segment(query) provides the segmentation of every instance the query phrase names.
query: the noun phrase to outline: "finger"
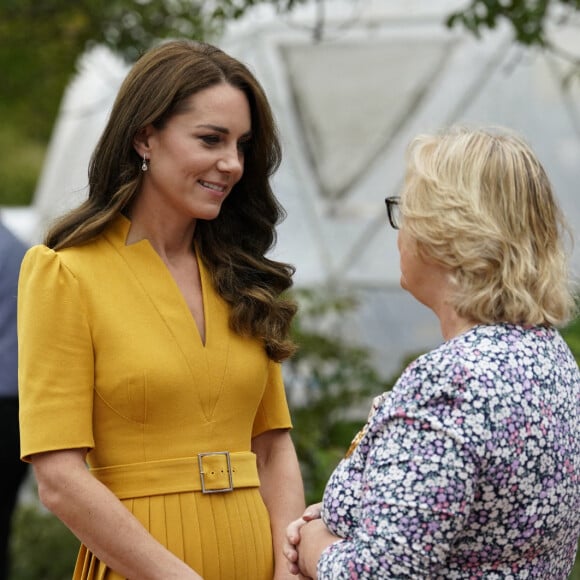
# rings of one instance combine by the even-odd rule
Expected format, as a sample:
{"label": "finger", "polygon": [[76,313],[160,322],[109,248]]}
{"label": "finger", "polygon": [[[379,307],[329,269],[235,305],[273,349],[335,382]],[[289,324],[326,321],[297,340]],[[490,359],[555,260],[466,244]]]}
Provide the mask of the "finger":
{"label": "finger", "polygon": [[322,503],[317,503],[319,504],[314,504],[308,507],[305,511],[302,517],[305,521],[309,521],[320,518],[322,509]]}
{"label": "finger", "polygon": [[297,545],[300,540],[300,528],[307,522],[301,518],[294,521],[289,524],[286,529],[286,537],[288,542],[293,545]]}

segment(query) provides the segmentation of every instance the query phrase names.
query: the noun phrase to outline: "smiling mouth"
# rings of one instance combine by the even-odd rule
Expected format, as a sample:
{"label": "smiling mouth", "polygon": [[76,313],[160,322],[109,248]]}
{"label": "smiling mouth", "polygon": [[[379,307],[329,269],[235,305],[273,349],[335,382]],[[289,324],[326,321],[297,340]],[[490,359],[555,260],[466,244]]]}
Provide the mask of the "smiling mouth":
{"label": "smiling mouth", "polygon": [[226,191],[226,187],[211,183],[201,180],[199,180],[199,183],[203,186],[207,188],[220,193],[224,193]]}

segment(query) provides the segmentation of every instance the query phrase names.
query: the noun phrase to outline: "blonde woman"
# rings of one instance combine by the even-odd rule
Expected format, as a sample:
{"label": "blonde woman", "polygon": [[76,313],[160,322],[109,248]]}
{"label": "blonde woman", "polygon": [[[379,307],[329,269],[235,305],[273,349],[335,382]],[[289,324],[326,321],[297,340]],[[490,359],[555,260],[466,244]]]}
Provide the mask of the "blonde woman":
{"label": "blonde woman", "polygon": [[574,563],[580,530],[580,374],[576,361],[555,327],[566,323],[574,313],[564,242],[566,227],[543,167],[525,142],[505,130],[453,128],[440,134],[419,136],[410,144],[405,184],[399,198],[386,199],[390,225],[398,230],[402,287],[438,315],[444,343],[407,366],[391,392],[376,397],[368,422],[329,480],[322,504],[310,507],[301,518],[288,526],[286,550],[290,571],[321,580],[401,578],[435,579],[508,578],[566,579]]}

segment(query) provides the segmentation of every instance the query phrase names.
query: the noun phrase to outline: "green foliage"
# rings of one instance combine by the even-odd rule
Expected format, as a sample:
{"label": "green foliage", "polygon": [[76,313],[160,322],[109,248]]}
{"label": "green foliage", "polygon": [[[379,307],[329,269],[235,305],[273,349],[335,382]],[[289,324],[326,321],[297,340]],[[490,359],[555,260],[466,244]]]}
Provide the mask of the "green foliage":
{"label": "green foliage", "polygon": [[544,43],[544,21],[550,0],[535,1],[531,7],[528,0],[517,0],[513,2],[501,2],[497,0],[473,0],[465,10],[452,13],[445,22],[451,27],[459,23],[466,27],[469,31],[479,37],[481,28],[494,29],[500,20],[504,19],[509,21],[513,27],[515,36],[517,41],[527,45]]}
{"label": "green foliage", "polygon": [[454,12],[449,15],[446,21],[447,26],[452,27],[458,24],[462,25],[468,30],[479,37],[483,28],[494,29],[500,21],[508,21],[512,28],[516,42],[526,45],[547,46],[546,26],[551,10],[558,6],[571,12],[580,9],[580,0],[512,0],[508,1],[500,0],[472,0],[466,8]]}
{"label": "green foliage", "polygon": [[460,25],[479,38],[484,29],[495,29],[500,22],[507,22],[511,27],[516,43],[526,46],[537,46],[561,58],[566,64],[567,70],[561,72],[561,82],[564,89],[569,89],[574,82],[580,82],[580,54],[560,46],[554,33],[549,34],[550,29],[571,22],[580,9],[580,0],[472,0],[468,6],[452,13],[446,18],[446,26],[451,27]]}
{"label": "green foliage", "polygon": [[201,6],[186,0],[161,1],[99,0],[48,0],[41,2],[34,0],[19,0],[0,3],[0,36],[3,40],[0,51],[0,65],[5,74],[2,86],[2,99],[12,111],[12,119],[29,136],[48,140],[64,89],[74,72],[77,60],[87,47],[95,43],[103,43],[132,61],[155,40],[178,35],[201,39],[218,30],[218,24],[201,17]]}
{"label": "green foliage", "polygon": [[15,512],[11,541],[12,561],[12,572],[9,580],[70,580],[74,567],[79,546],[79,542],[73,534],[53,515],[44,511],[35,504],[21,504]]}
{"label": "green foliage", "polygon": [[569,580],[580,580],[580,545],[579,543],[579,548],[576,557],[575,564],[568,579]]}
{"label": "green foliage", "polygon": [[[32,196],[36,186],[37,177],[40,173],[44,157],[45,147],[40,141],[20,135],[11,123],[3,123],[0,127],[0,151],[2,151],[2,159],[0,163],[0,205],[28,205],[31,201]],[[7,114],[2,114],[2,107],[0,107],[0,117],[5,118]]]}
{"label": "green foliage", "polygon": [[218,20],[235,20],[240,18],[247,12],[249,8],[262,4],[272,4],[278,12],[289,12],[298,4],[307,0],[222,0],[213,10],[211,14],[213,19]]}
{"label": "green foliage", "polygon": [[[14,40],[26,39],[44,51],[46,42],[52,54],[56,46],[62,47],[61,55],[68,54],[68,65],[91,44],[105,44],[131,62],[158,40],[173,37],[183,37],[202,40],[214,37],[222,31],[227,21],[240,18],[250,9],[260,4],[271,4],[280,12],[290,11],[303,0],[215,0],[208,2],[201,0],[77,0],[73,2],[66,0],[4,0],[0,6],[0,21],[4,39],[6,34]],[[50,59],[42,58],[45,63]]]}
{"label": "green foliage", "polygon": [[365,422],[372,398],[388,389],[390,385],[379,376],[371,364],[368,352],[364,349],[352,346],[335,331],[335,324],[341,317],[355,306],[353,298],[338,295],[323,291],[301,291],[296,296],[300,304],[299,316],[296,317],[293,329],[294,339],[301,347],[293,359],[285,364],[285,376],[294,425],[293,436],[301,466],[308,503],[320,501],[327,479],[348,448],[352,439]]}
{"label": "green foliage", "polygon": [[571,350],[580,366],[580,318],[577,318],[570,323],[567,327],[562,330],[562,335],[566,341]]}

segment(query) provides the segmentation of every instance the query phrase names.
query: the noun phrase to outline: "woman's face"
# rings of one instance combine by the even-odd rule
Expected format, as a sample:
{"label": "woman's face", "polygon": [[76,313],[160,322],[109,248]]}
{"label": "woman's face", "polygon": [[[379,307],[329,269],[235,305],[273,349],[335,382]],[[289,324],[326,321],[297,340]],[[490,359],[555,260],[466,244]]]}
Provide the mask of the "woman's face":
{"label": "woman's face", "polygon": [[244,148],[251,137],[251,115],[248,100],[242,91],[225,83],[201,90],[190,98],[187,110],[170,118],[162,129],[147,126],[142,143],[145,147],[144,153],[149,161],[149,169],[144,174],[140,197],[148,200],[149,206],[164,212],[173,212],[182,219],[213,219],[218,216],[223,202],[243,175],[244,167]]}
{"label": "woman's face", "polygon": [[447,270],[434,262],[424,259],[418,252],[416,240],[409,234],[404,221],[398,233],[397,243],[400,256],[400,268],[401,272],[400,281],[401,287],[411,293],[417,300],[435,311],[441,300],[445,295],[449,278]]}

